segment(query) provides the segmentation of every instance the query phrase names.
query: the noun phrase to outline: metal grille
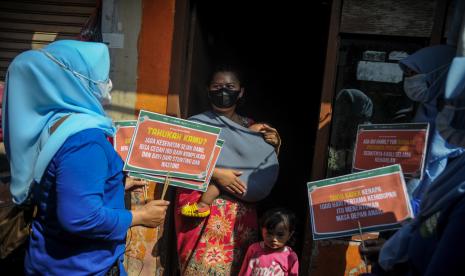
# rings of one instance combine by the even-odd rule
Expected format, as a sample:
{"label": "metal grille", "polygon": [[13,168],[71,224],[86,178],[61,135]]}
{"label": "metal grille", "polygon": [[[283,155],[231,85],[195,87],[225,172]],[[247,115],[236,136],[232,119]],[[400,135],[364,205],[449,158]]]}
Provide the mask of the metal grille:
{"label": "metal grille", "polygon": [[0,0],[0,81],[4,80],[8,66],[14,57],[25,50],[41,48],[50,43],[56,40],[63,39],[76,39],[89,18],[96,10],[97,0],[65,0],[55,1],[29,0]]}

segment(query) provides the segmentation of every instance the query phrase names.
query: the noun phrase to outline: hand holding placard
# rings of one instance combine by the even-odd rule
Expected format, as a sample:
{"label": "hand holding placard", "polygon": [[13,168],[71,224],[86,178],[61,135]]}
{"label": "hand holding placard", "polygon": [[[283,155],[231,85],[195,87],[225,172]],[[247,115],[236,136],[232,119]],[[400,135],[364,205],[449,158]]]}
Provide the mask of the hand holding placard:
{"label": "hand holding placard", "polygon": [[147,203],[141,208],[137,210],[131,210],[133,216],[131,226],[140,225],[153,228],[157,227],[163,223],[169,203],[168,201],[160,200],[152,200]]}

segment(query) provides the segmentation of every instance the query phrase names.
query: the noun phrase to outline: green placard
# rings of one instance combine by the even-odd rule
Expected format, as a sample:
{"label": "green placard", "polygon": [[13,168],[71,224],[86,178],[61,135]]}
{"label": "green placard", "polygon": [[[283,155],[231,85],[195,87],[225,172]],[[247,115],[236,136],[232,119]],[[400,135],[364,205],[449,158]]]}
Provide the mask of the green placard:
{"label": "green placard", "polygon": [[[213,173],[214,168],[218,159],[221,149],[224,143],[224,140],[218,140],[216,144],[219,151],[216,155],[216,158],[214,158],[209,166],[209,174],[206,179],[206,180],[201,182],[197,181],[189,180],[184,180],[176,178],[170,178],[170,185],[179,187],[189,189],[205,192],[207,188]],[[161,176],[131,172],[129,172],[129,176],[148,180],[163,184],[165,181],[165,177]]]}
{"label": "green placard", "polygon": [[[400,164],[390,166],[308,183],[307,187],[309,200],[312,234],[315,240],[357,235],[361,229],[365,232],[393,230],[401,227],[402,222],[414,216],[411,207]],[[357,227],[360,222],[361,228]]]}
{"label": "green placard", "polygon": [[170,177],[184,179],[199,181],[205,181],[207,177],[207,171],[221,128],[216,127],[205,124],[155,113],[142,110],[140,111],[134,136],[130,146],[128,157],[125,163],[124,170],[136,173],[163,176],[169,175]]}

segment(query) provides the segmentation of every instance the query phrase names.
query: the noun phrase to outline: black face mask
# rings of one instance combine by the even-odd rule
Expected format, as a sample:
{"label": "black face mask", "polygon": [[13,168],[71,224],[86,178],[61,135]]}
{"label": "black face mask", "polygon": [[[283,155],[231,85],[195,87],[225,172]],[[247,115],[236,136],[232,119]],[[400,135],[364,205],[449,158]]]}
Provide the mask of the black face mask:
{"label": "black face mask", "polygon": [[232,90],[222,87],[224,88],[222,88],[218,90],[212,90],[208,91],[208,96],[212,104],[220,108],[229,108],[233,106],[237,102],[240,92],[240,90]]}

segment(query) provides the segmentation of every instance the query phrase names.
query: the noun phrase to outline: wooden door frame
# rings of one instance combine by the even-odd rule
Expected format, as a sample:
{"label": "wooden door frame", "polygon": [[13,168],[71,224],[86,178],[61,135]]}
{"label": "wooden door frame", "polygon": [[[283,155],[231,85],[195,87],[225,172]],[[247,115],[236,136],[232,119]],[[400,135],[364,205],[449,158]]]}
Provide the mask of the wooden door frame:
{"label": "wooden door frame", "polygon": [[[330,22],[324,72],[321,96],[318,128],[316,134],[314,151],[312,160],[311,181],[325,178],[327,165],[328,145],[330,136],[330,132],[332,120],[332,102],[334,94],[337,72],[337,68],[340,40],[339,33],[342,8],[342,0],[333,0],[331,4],[331,9]],[[310,219],[307,215],[305,230],[303,251],[300,271],[302,275],[310,275],[312,268],[311,264],[313,255],[313,240],[310,225]]]}

